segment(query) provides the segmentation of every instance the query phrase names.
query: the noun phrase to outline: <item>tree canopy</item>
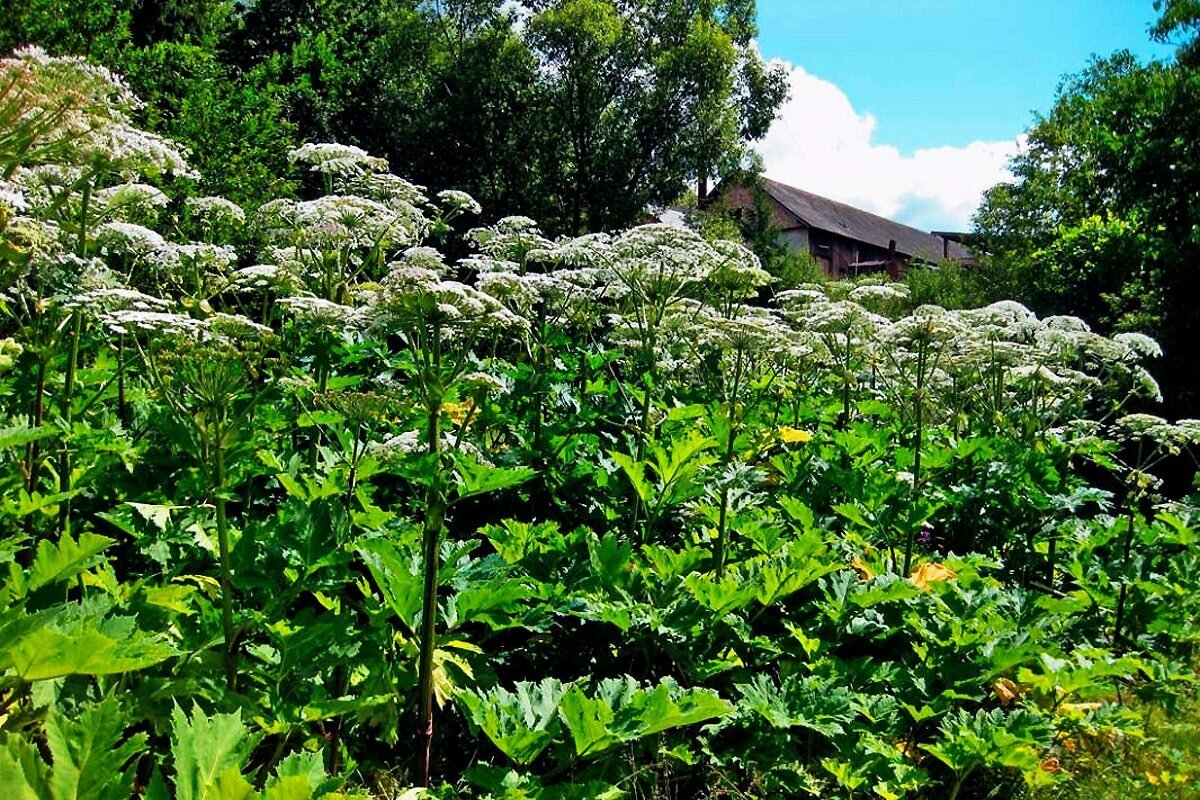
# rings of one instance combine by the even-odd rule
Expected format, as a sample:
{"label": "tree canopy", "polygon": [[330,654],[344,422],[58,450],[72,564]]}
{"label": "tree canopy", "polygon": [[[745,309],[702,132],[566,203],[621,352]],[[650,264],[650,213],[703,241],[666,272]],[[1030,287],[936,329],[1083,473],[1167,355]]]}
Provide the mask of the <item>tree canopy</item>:
{"label": "tree canopy", "polygon": [[1200,294],[1200,63],[1195,60],[1200,4],[1183,0],[1167,3],[1153,33],[1162,38],[1183,36],[1175,61],[1143,64],[1126,51],[1098,60],[1062,83],[1054,107],[1030,128],[1026,147],[1011,165],[1015,180],[989,190],[975,221],[994,268],[1009,272],[1011,293],[1044,312],[1080,314],[1105,329],[1148,330],[1160,338],[1166,357],[1161,374],[1168,403],[1177,410],[1195,407],[1200,391],[1191,350],[1199,333],[1194,307]]}
{"label": "tree canopy", "polygon": [[749,141],[764,135],[787,91],[781,70],[767,66],[753,48],[754,0],[539,0],[517,5],[491,0],[396,0],[367,4],[342,0],[263,0],[245,4],[216,0],[150,0],[129,5],[105,0],[71,4],[61,13],[44,0],[0,0],[0,49],[36,44],[58,54],[82,54],[123,72],[136,93],[148,101],[144,123],[188,145],[210,190],[251,202],[257,187],[287,185],[287,169],[277,155],[300,141],[327,140],[362,146],[425,185],[469,190],[494,215],[520,213],[542,218],[550,231],[577,232],[639,221],[648,205],[676,201],[687,185],[740,167]]}

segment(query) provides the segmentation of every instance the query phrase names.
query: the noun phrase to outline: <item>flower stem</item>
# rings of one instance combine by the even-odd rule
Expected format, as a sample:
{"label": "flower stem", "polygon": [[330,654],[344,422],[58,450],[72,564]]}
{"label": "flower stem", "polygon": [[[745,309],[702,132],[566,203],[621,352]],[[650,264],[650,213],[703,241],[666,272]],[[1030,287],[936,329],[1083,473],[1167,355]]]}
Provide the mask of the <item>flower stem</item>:
{"label": "flower stem", "polygon": [[440,435],[440,423],[443,394],[440,382],[441,352],[440,330],[435,326],[433,341],[432,369],[427,378],[426,399],[428,450],[432,470],[426,495],[426,510],[422,536],[424,583],[422,607],[422,619],[419,644],[417,744],[416,769],[419,787],[429,786],[434,716],[433,660],[436,630],[440,538],[444,522],[447,505],[442,484]]}
{"label": "flower stem", "polygon": [[222,442],[223,430],[218,425],[212,449],[214,461],[213,496],[216,513],[220,567],[222,628],[223,627],[227,689],[232,692],[237,690],[237,663],[236,634],[233,627],[232,606],[232,577],[230,551],[230,540],[227,516],[226,500],[224,494],[226,480],[224,447]]}

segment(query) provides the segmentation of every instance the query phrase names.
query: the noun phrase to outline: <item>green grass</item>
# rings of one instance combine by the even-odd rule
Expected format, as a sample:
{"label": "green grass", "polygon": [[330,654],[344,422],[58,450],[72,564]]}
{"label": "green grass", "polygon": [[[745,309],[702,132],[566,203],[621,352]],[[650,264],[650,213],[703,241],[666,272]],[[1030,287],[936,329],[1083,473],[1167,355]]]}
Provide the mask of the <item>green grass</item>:
{"label": "green grass", "polygon": [[1075,780],[1050,789],[1034,793],[1033,800],[1200,800],[1200,698],[1193,695],[1184,699],[1173,714],[1160,707],[1142,707],[1148,718],[1145,737],[1140,739],[1121,738],[1074,743],[1061,760],[1061,767],[1073,774]]}

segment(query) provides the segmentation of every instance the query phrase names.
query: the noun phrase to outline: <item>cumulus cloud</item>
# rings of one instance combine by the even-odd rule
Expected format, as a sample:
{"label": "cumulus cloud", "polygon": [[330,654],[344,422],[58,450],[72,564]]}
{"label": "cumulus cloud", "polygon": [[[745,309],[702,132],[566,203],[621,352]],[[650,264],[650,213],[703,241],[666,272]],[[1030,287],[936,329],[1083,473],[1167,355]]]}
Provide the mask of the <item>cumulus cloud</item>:
{"label": "cumulus cloud", "polygon": [[806,72],[803,67],[787,64],[791,94],[766,137],[756,145],[763,158],[767,177],[927,230],[967,230],[984,190],[1001,181],[1012,178],[1005,166],[1021,145],[1019,141],[975,141],[964,147],[945,146],[915,150],[911,155],[902,154],[896,147],[872,141],[877,121],[871,114],[860,114],[843,91],[834,84]]}

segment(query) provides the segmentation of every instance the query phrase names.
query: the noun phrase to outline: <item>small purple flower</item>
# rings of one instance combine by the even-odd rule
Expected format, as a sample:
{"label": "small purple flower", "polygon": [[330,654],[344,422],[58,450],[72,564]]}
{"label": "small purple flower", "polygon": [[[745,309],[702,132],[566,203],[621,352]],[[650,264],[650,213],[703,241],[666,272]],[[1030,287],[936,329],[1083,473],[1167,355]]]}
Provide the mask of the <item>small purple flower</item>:
{"label": "small purple flower", "polygon": [[928,528],[923,528],[918,534],[915,541],[922,546],[928,546],[932,539],[932,531]]}

